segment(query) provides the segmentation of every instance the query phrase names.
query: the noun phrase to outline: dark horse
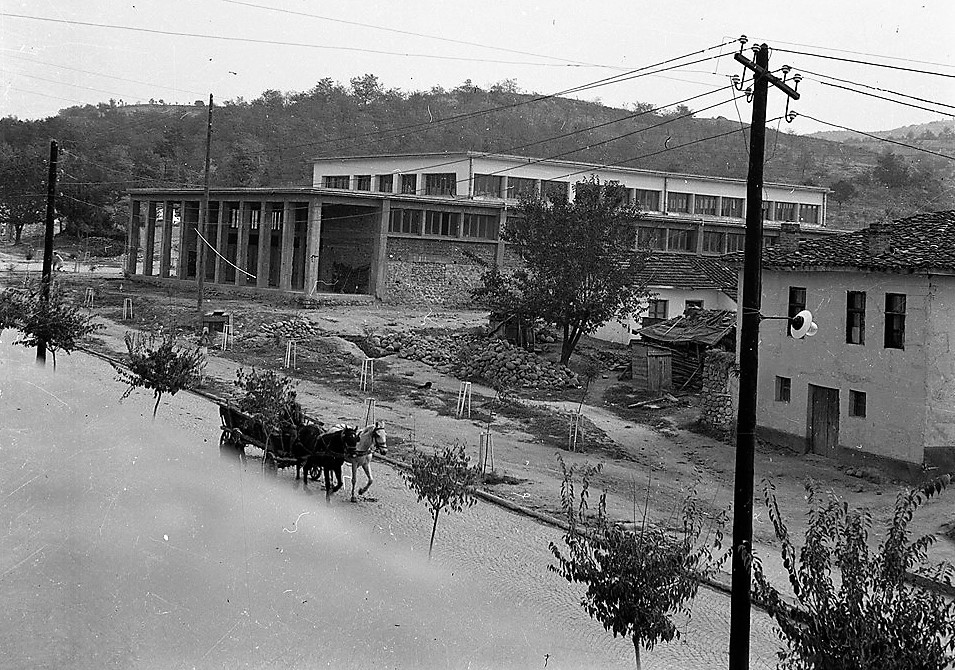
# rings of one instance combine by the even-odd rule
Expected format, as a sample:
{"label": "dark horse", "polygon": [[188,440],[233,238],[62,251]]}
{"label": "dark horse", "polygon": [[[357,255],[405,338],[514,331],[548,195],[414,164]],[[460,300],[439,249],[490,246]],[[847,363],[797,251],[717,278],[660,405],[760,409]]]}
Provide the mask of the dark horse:
{"label": "dark horse", "polygon": [[[347,453],[353,452],[359,444],[358,428],[345,426],[337,430],[325,432],[317,425],[307,425],[301,429],[294,447],[294,455],[296,459],[296,480],[302,472],[303,486],[307,487],[309,476],[315,479],[315,474],[319,469],[323,470],[326,493],[326,500],[330,499],[331,494],[342,487],[342,468]],[[337,483],[333,488],[331,481],[333,473]]]}

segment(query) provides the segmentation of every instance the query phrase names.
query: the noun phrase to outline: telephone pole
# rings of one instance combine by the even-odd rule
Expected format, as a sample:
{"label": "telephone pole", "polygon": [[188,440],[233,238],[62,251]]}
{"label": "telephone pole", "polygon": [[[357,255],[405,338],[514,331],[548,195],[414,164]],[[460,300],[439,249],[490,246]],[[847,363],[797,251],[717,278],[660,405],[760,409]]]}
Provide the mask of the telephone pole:
{"label": "telephone pole", "polygon": [[800,96],[795,90],[769,72],[769,49],[767,44],[754,46],[755,63],[738,52],[734,58],[753,73],[753,106],[750,133],[749,161],[747,183],[747,204],[744,254],[739,366],[739,390],[733,519],[731,609],[729,656],[729,670],[748,670],[751,626],[751,561],[753,526],[754,463],[757,395],[758,350],[761,297],[762,215],[762,198],[768,88],[771,83],[795,100]]}
{"label": "telephone pole", "polygon": [[209,100],[205,159],[204,182],[204,190],[200,205],[199,222],[197,232],[199,241],[196,268],[198,287],[198,311],[201,322],[204,296],[205,257],[207,252],[204,238],[207,231],[209,200],[210,165],[211,155],[212,120],[213,108],[213,96],[210,92]]}
{"label": "telephone pole", "polygon": [[[51,140],[50,149],[47,202],[44,243],[44,251],[39,300],[44,305],[49,303],[52,282],[55,206],[55,195],[57,176],[58,148],[56,140]],[[46,361],[47,344],[46,340],[41,338],[37,343],[36,364],[44,366]]]}

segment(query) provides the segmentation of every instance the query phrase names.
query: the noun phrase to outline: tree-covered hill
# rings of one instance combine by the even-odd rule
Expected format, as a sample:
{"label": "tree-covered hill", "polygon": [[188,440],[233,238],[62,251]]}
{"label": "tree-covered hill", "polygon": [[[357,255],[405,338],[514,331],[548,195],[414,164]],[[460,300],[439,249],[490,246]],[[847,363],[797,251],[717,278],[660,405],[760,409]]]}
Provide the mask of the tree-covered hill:
{"label": "tree-covered hill", "polygon": [[[325,78],[305,92],[264,91],[256,100],[229,100],[215,108],[211,182],[215,186],[307,185],[310,181],[309,159],[320,156],[472,150],[581,161],[696,174],[746,178],[748,138],[739,121],[695,117],[687,106],[657,111],[643,102],[621,110],[596,103],[520,92],[510,80],[483,90],[467,81],[455,89],[408,92],[385,88],[374,75],[364,75],[344,85]],[[90,234],[124,226],[128,215],[124,195],[128,188],[201,185],[205,150],[206,108],[202,100],[189,105],[159,103],[128,105],[116,101],[64,109],[57,116],[38,121],[0,120],[0,211],[4,224],[16,226],[42,219],[49,139],[57,139],[62,147],[58,212],[71,232]],[[858,227],[874,220],[954,207],[952,161],[889,153],[883,147],[848,144],[792,134],[783,120],[768,127],[766,180],[834,188],[829,224],[835,227]]]}

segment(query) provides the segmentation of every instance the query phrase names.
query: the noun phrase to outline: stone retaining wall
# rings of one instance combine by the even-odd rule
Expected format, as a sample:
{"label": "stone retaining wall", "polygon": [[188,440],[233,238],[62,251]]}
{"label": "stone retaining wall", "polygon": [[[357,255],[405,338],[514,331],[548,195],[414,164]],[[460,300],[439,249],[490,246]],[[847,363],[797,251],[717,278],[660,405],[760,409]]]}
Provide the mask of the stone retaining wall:
{"label": "stone retaining wall", "polygon": [[738,399],[738,375],[734,352],[710,350],[705,353],[702,382],[700,423],[705,428],[728,435],[735,433]]}
{"label": "stone retaining wall", "polygon": [[396,237],[388,239],[384,302],[399,304],[422,304],[461,307],[473,306],[470,291],[480,285],[480,279],[485,270],[495,265],[496,243],[474,243],[451,240],[429,240]]}

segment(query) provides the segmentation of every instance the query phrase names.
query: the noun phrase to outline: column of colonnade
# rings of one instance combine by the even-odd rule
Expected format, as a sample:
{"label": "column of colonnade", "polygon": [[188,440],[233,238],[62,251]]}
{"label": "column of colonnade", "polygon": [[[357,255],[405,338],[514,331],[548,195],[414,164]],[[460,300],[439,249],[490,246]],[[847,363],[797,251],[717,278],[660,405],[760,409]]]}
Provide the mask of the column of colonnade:
{"label": "column of colonnade", "polygon": [[[200,254],[205,254],[206,267],[211,274],[210,283],[269,288],[272,269],[273,215],[277,239],[279,271],[277,289],[292,290],[295,263],[296,207],[308,207],[307,227],[300,243],[304,249],[298,252],[304,266],[305,286],[315,287],[318,275],[318,258],[321,227],[321,201],[300,200],[263,201],[211,199],[206,226],[199,228],[201,213],[199,201],[143,198],[132,198],[127,232],[127,255],[124,268],[129,274],[167,278],[196,279]],[[247,267],[248,261],[252,211],[257,203],[259,211],[256,267]],[[179,207],[178,240],[174,240],[174,208]],[[237,266],[231,281],[226,281],[226,267]],[[234,251],[230,253],[230,230],[234,230]],[[230,213],[233,208],[239,209],[234,223]],[[174,257],[174,242],[178,242],[178,257]],[[158,274],[153,271],[158,257]]]}

